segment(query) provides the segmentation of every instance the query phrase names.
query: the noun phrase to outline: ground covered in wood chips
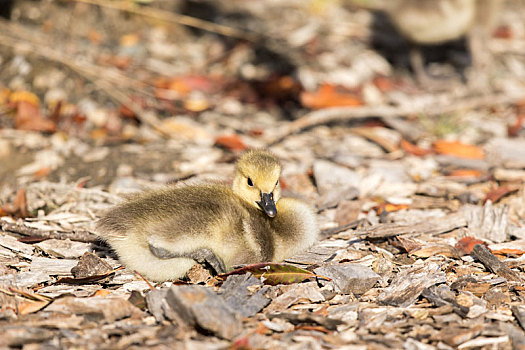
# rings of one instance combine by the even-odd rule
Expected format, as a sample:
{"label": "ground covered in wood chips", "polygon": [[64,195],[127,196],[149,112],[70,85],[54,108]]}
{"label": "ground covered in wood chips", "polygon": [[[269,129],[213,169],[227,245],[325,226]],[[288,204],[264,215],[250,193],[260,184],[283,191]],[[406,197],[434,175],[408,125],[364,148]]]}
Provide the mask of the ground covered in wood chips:
{"label": "ground covered in wood chips", "polygon": [[[492,61],[480,72],[473,68],[466,45],[439,48],[442,58],[426,58],[425,69],[441,84],[423,85],[415,79],[406,57],[411,45],[391,31],[376,34],[378,14],[346,1],[103,1],[99,0],[35,1],[17,0],[8,19],[0,19],[0,344],[2,348],[155,349],[525,349],[525,128],[525,9],[521,1],[507,1],[487,44]],[[249,266],[229,276],[215,277],[198,264],[185,280],[155,284],[120,266],[117,256],[92,231],[102,213],[132,193],[165,186],[214,180],[230,182],[236,159],[244,149],[267,147],[281,158],[284,167],[281,182],[286,196],[298,196],[316,207],[321,233],[320,241],[306,253],[290,258],[281,265]],[[400,45],[387,51],[376,43],[377,36]],[[472,75],[485,77],[481,85],[473,83]]]}

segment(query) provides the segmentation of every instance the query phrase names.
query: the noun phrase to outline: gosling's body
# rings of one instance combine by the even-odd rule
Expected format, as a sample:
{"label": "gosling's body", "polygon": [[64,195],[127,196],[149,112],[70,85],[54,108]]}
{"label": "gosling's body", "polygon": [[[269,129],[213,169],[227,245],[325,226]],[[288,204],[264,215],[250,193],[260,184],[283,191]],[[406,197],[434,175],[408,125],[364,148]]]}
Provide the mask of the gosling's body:
{"label": "gosling's body", "polygon": [[[217,184],[177,187],[146,193],[110,210],[98,223],[97,231],[116,251],[123,265],[154,281],[162,281],[180,278],[197,262],[190,257],[195,252],[207,249],[229,270],[235,265],[267,261],[280,261],[306,249],[316,241],[318,233],[315,215],[307,204],[292,198],[279,198],[280,190],[278,183],[280,165],[268,152],[253,151],[243,157],[239,162],[234,182],[233,189]],[[258,203],[263,195],[270,193],[276,198],[274,206],[276,213]],[[257,157],[262,155],[266,158],[267,164],[256,164]],[[258,197],[250,198],[257,193]]]}

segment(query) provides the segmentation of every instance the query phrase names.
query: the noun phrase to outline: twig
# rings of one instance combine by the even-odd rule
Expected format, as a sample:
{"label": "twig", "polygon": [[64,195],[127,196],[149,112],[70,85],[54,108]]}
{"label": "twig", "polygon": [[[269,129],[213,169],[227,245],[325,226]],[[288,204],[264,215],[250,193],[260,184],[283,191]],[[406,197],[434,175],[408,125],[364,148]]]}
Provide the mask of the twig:
{"label": "twig", "polygon": [[410,115],[424,114],[431,115],[438,115],[452,112],[458,110],[465,110],[511,103],[524,97],[522,95],[518,96],[505,94],[493,94],[491,95],[477,96],[460,99],[455,101],[443,102],[430,101],[421,105],[395,106],[387,106],[337,107],[323,109],[311,112],[287,125],[271,139],[267,141],[267,145],[273,145],[281,141],[288,136],[305,129],[324,124],[340,121],[346,121],[354,119],[373,117],[387,118],[395,118]]}
{"label": "twig", "polygon": [[51,230],[47,231],[29,227],[18,224],[6,222],[7,221],[0,221],[0,230],[6,232],[10,232],[20,234],[26,236],[35,236],[44,238],[49,239],[69,239],[75,241],[90,243],[96,242],[98,240],[98,236],[90,232],[85,230],[67,231]]}
{"label": "twig", "polygon": [[252,33],[248,33],[238,29],[224,25],[218,24],[193,17],[165,11],[145,6],[137,6],[134,2],[128,1],[113,1],[91,0],[70,0],[77,2],[90,4],[102,7],[114,9],[130,13],[141,16],[145,16],[170,23],[174,23],[208,31],[218,34],[248,41],[253,42],[260,40],[261,36]]}

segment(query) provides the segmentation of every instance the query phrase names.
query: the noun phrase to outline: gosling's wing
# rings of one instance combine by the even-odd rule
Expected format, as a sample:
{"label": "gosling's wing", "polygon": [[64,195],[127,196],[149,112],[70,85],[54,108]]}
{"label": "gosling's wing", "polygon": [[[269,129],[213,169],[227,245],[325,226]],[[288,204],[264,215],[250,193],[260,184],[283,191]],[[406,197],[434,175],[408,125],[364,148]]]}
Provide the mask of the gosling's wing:
{"label": "gosling's wing", "polygon": [[164,240],[170,242],[180,237],[196,237],[217,228],[217,226],[226,226],[231,225],[231,220],[237,216],[238,206],[238,199],[229,188],[219,185],[202,185],[198,186],[186,186],[154,191],[146,193],[111,209],[98,221],[97,230],[102,237],[124,237],[130,234],[136,233],[159,247],[165,248]]}

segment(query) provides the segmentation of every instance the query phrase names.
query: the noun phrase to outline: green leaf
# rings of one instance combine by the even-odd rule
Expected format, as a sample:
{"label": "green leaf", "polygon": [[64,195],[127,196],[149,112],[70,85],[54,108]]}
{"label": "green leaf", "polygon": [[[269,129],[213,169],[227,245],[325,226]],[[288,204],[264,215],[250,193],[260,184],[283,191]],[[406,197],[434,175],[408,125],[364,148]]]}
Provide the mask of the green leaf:
{"label": "green leaf", "polygon": [[221,279],[226,279],[229,275],[251,273],[257,278],[260,278],[264,284],[273,285],[298,283],[314,277],[330,281],[331,279],[323,276],[317,275],[307,270],[289,264],[265,262],[245,266],[225,274],[221,274],[217,276]]}

